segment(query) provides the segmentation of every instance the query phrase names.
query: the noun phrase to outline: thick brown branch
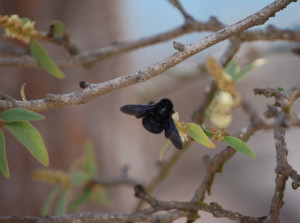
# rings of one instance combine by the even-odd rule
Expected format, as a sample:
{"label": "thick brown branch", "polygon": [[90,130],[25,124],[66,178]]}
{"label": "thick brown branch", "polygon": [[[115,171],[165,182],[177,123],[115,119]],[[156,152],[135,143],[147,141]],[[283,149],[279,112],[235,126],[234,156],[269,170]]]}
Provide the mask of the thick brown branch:
{"label": "thick brown branch", "polygon": [[133,222],[137,221],[154,222],[171,222],[181,217],[185,217],[185,212],[175,212],[177,213],[169,212],[163,214],[151,215],[147,214],[141,213],[125,214],[127,213],[115,213],[111,214],[101,213],[78,213],[60,216],[42,216],[38,217],[26,216],[18,216],[0,217],[0,223],[71,223],[75,222],[79,223],[84,222],[127,222],[131,221]]}
{"label": "thick brown branch", "polygon": [[285,171],[282,170],[287,163],[287,154],[288,152],[286,147],[285,136],[285,130],[282,128],[277,128],[274,132],[274,137],[275,141],[276,151],[277,164],[275,172],[276,172],[276,176],[275,183],[276,181],[275,189],[271,204],[269,215],[265,222],[276,223],[276,222],[280,222],[280,218],[279,217],[280,211],[284,203],[283,199],[286,182],[288,178],[288,175],[286,175]]}
{"label": "thick brown branch", "polygon": [[[55,95],[48,95],[48,98],[31,101],[19,101],[15,100],[11,102],[4,100],[0,101],[0,110],[6,110],[13,107],[18,107],[32,110],[38,112],[62,107],[68,105],[85,103],[99,96],[106,94],[110,92],[130,85],[148,80],[158,75],[199,52],[238,33],[240,33],[251,27],[262,24],[265,22],[278,11],[284,8],[293,1],[291,0],[283,0],[281,1],[277,0],[267,6],[258,12],[230,26],[224,28],[215,33],[212,34],[193,44],[185,45],[184,50],[178,52],[147,68],[134,73],[123,76],[103,83],[95,84],[91,84],[84,90],[67,94]],[[83,54],[80,54],[75,57],[79,57]],[[31,60],[27,56],[26,59]],[[92,61],[86,61],[84,62],[93,62]]]}
{"label": "thick brown branch", "polygon": [[[178,212],[183,211],[187,211],[191,212],[192,211],[196,212],[200,210],[203,211],[213,214],[214,217],[220,218],[222,217],[239,222],[262,222],[262,218],[257,218],[249,216],[245,216],[239,213],[229,210],[223,209],[223,207],[217,203],[213,202],[209,205],[203,202],[187,202],[167,201],[169,202],[159,200],[152,196],[147,193],[144,188],[140,185],[139,185],[135,187],[135,195],[149,204],[153,207],[155,211],[159,211],[163,210],[167,211],[170,210],[177,209]],[[195,221],[195,216],[194,219]]]}

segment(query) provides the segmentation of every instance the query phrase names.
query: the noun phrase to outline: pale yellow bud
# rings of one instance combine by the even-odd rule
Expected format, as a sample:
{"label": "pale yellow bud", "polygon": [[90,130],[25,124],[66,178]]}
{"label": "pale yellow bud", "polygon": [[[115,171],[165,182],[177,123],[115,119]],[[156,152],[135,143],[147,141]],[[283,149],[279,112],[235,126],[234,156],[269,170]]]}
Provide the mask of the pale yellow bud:
{"label": "pale yellow bud", "polygon": [[223,91],[221,91],[217,97],[215,101],[214,100],[211,106],[211,111],[210,118],[211,122],[219,128],[224,128],[228,127],[231,123],[232,119],[231,112],[234,105],[234,100],[231,94],[227,92]]}

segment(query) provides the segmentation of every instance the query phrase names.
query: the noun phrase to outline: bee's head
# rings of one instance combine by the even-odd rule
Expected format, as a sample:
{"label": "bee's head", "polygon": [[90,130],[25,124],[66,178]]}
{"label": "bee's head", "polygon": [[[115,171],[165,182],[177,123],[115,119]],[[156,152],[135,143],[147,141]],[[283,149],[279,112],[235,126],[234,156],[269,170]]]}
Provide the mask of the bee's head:
{"label": "bee's head", "polygon": [[162,99],[158,102],[157,107],[158,110],[161,115],[168,115],[174,113],[173,109],[173,105],[172,101],[166,98]]}

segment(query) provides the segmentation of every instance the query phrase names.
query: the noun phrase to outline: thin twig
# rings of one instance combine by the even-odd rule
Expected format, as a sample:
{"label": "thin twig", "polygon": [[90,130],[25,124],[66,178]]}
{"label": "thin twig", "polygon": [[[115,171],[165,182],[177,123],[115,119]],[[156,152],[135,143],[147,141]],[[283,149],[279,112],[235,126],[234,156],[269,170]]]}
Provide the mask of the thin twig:
{"label": "thin twig", "polygon": [[120,175],[118,176],[113,178],[109,177],[102,177],[98,176],[93,178],[89,183],[94,184],[94,183],[99,184],[105,186],[110,186],[126,185],[133,186],[138,184],[142,184],[142,182],[136,179],[132,178],[128,176],[128,168],[126,165],[122,170]]}
{"label": "thin twig", "polygon": [[[193,32],[215,32],[221,29],[224,29],[225,26],[213,17],[207,22],[202,22],[189,20],[189,22],[171,30],[153,36],[125,42],[115,42],[110,46],[92,50],[83,51],[75,55],[63,57],[58,57],[52,56],[56,64],[63,67],[80,66],[87,64],[93,64],[99,61],[116,55],[121,53],[126,52],[158,43],[165,42],[179,36]],[[295,42],[300,42],[300,31],[287,29],[283,30],[271,26],[272,29],[253,31],[246,31],[239,35],[239,39],[243,42],[264,40],[265,41],[272,41],[279,40]],[[39,67],[36,61],[32,56],[24,56],[15,58],[13,57],[4,57],[0,58],[0,66],[14,66],[35,67]],[[52,42],[59,43],[58,39]],[[66,48],[74,48],[69,46],[67,44]],[[239,32],[234,33],[238,34]]]}
{"label": "thin twig", "polygon": [[[185,19],[186,21],[187,22],[195,21],[194,20],[184,9],[178,0],[168,0],[172,5],[178,9]],[[192,21],[189,21],[190,20]]]}

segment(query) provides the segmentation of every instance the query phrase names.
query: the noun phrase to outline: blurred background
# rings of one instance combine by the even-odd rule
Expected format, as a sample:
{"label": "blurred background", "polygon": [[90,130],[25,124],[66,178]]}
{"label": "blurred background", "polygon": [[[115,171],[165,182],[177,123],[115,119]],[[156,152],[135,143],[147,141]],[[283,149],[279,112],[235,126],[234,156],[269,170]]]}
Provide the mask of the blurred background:
{"label": "blurred background", "polygon": [[[129,165],[129,175],[147,183],[157,172],[158,168],[155,164],[165,140],[163,136],[148,133],[142,126],[141,121],[121,113],[119,109],[123,104],[146,103],[166,97],[171,99],[180,115],[181,121],[190,122],[192,113],[201,102],[203,93],[211,78],[207,75],[198,75],[197,65],[205,63],[206,56],[211,55],[219,59],[229,42],[224,41],[196,55],[169,71],[144,83],[128,87],[100,97],[83,105],[71,106],[43,113],[46,117],[46,121],[34,123],[44,138],[50,156],[50,168],[67,171],[70,166],[83,152],[85,140],[91,140],[95,146],[100,176],[116,177],[124,165]],[[21,17],[28,17],[36,22],[36,28],[47,32],[51,21],[60,19],[71,34],[72,39],[81,50],[88,50],[109,46],[115,41],[134,40],[167,31],[180,25],[185,21],[177,9],[164,0],[156,1],[142,0],[78,1],[13,0],[0,2],[0,15],[17,14]],[[192,33],[169,41],[140,49],[103,60],[88,69],[82,67],[62,68],[67,77],[63,80],[57,80],[40,69],[16,67],[0,67],[0,90],[14,98],[21,99],[19,91],[22,84],[26,83],[25,93],[28,100],[43,98],[49,93],[66,93],[80,90],[78,83],[83,80],[93,83],[103,82],[139,70],[155,63],[174,53],[172,42],[192,43],[208,35],[208,33]],[[275,151],[272,131],[259,131],[247,142],[258,157],[254,160],[238,153],[224,166],[223,173],[216,176],[211,196],[207,196],[207,202],[216,201],[225,207],[246,215],[262,216],[267,215],[274,190],[275,168]],[[274,42],[260,42],[245,43],[237,55],[238,61],[244,64],[255,58],[265,58],[267,63],[251,72],[237,84],[243,95],[259,112],[263,112],[268,104],[272,104],[273,100],[253,95],[253,88],[277,87],[288,88],[299,82],[300,57],[290,52],[300,45],[280,41]],[[0,176],[0,215],[40,215],[41,206],[52,187],[44,183],[33,181],[31,177],[34,170],[42,167],[20,144],[10,137],[8,132],[4,132],[7,140],[7,156],[11,174],[10,180]],[[160,199],[186,201],[190,200],[201,181],[205,170],[201,158],[206,154],[213,156],[226,146],[220,142],[215,150],[210,150],[194,142],[191,147],[183,156],[164,182],[158,185],[152,193]],[[211,16],[215,16],[223,23],[229,25],[253,13],[273,1],[253,0],[251,4],[236,0],[223,1],[219,0],[207,1],[190,0],[181,2],[188,13],[200,21],[207,21]],[[129,186],[108,188],[108,194],[112,202],[111,206],[102,206],[87,204],[78,211],[131,212],[138,201],[133,195],[133,189]],[[291,189],[291,181],[288,180],[281,216],[282,222],[299,223],[300,191]],[[280,28],[300,29],[299,15],[300,3],[293,3],[284,10],[277,13],[275,18],[271,18],[263,27],[272,24]],[[288,160],[295,169],[300,170],[299,129],[294,128],[287,131],[287,141],[289,152]],[[234,133],[247,124],[249,118],[240,108],[234,111],[234,118],[228,132]],[[215,219],[209,214],[200,212],[202,222],[232,222],[225,219]],[[58,55],[66,54],[61,48],[45,43],[44,46],[52,53]],[[173,80],[177,75],[194,76],[179,83]],[[165,153],[166,158],[176,151],[171,145]],[[295,103],[294,110],[299,111],[299,102]],[[16,41],[2,39],[17,44],[21,44]]]}

